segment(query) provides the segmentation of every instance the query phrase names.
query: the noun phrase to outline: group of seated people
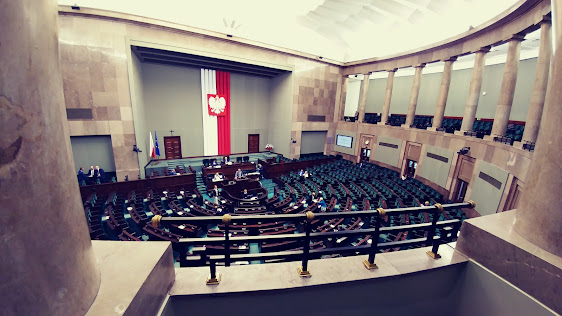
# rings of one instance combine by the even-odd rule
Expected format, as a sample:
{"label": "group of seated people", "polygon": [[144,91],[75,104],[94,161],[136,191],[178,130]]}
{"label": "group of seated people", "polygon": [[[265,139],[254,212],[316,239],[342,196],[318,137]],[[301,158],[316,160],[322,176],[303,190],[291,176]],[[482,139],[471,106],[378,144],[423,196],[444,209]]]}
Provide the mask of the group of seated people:
{"label": "group of seated people", "polygon": [[306,197],[307,206],[308,205],[310,205],[314,203],[318,203],[319,204],[322,211],[324,211],[327,209],[327,205],[322,196],[317,197],[315,192],[313,191],[311,194]]}
{"label": "group of seated people", "polygon": [[184,173],[182,169],[178,164],[175,168],[176,169],[173,169],[169,171],[169,175],[179,175],[183,173]]}
{"label": "group of seated people", "polygon": [[[246,179],[246,177],[243,172],[239,167],[238,169],[234,175],[234,180],[237,180]],[[216,173],[215,173],[212,179],[213,182],[216,182],[223,181],[225,178],[223,174],[219,172],[218,172]],[[257,171],[260,175],[260,179],[262,176],[263,167],[259,163],[256,167],[256,173]]]}
{"label": "group of seated people", "polygon": [[89,173],[85,173],[83,167],[80,167],[77,175],[79,184],[82,185],[88,185],[93,184],[104,183],[105,181],[105,173],[103,169],[102,169],[98,166],[91,166],[88,172]]}
{"label": "group of seated people", "polygon": [[304,171],[303,169],[300,169],[299,174],[298,172],[299,177],[304,178],[308,178],[309,176],[309,175],[308,171]]}
{"label": "group of seated people", "polygon": [[[234,161],[228,156],[225,156],[219,159],[217,158],[203,159],[203,165],[206,167],[210,167],[219,166],[222,164],[232,165]],[[245,156],[243,157],[236,157],[236,163],[249,162],[249,156]]]}

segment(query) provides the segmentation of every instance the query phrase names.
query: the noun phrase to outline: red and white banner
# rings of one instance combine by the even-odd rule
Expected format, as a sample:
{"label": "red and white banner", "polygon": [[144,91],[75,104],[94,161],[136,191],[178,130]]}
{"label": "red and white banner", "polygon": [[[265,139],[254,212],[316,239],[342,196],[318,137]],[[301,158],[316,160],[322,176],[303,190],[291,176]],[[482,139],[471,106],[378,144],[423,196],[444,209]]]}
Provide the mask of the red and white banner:
{"label": "red and white banner", "polygon": [[226,100],[224,96],[215,94],[207,94],[208,106],[208,111],[209,115],[221,116],[225,116],[226,114]]}
{"label": "red and white banner", "polygon": [[230,73],[206,69],[201,69],[203,120],[204,155],[228,155],[231,153],[230,128]]}

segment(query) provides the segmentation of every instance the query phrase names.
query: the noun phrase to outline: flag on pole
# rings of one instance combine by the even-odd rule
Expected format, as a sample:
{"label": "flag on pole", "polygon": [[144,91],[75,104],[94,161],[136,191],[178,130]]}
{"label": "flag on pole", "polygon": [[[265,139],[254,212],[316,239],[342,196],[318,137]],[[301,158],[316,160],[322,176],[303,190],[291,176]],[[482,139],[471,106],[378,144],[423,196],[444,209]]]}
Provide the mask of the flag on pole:
{"label": "flag on pole", "polygon": [[160,156],[159,146],[158,143],[157,134],[155,130],[155,154],[156,156]]}
{"label": "flag on pole", "polygon": [[152,137],[151,132],[149,132],[150,142],[150,148],[149,153],[150,151],[150,156],[151,158],[155,158],[156,157],[155,152],[154,142]]}

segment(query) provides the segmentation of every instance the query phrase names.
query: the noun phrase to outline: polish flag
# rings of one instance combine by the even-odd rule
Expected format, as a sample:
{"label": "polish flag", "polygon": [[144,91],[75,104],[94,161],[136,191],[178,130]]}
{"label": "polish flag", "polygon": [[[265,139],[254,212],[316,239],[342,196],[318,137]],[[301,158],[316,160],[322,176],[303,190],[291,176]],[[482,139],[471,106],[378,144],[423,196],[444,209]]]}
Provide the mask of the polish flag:
{"label": "polish flag", "polygon": [[201,69],[203,130],[204,156],[219,155],[229,155],[231,152],[230,109],[230,73],[226,72],[207,69]]}
{"label": "polish flag", "polygon": [[149,150],[151,159],[152,158],[156,158],[156,154],[155,150],[154,141],[152,137],[151,132],[149,132],[150,144],[150,148]]}

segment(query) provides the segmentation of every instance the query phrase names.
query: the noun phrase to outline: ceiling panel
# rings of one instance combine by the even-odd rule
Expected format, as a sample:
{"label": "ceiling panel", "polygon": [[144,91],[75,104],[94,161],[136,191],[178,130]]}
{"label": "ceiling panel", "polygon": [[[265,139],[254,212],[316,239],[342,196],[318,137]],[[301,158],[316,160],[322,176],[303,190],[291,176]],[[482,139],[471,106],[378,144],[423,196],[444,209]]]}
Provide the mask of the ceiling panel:
{"label": "ceiling panel", "polygon": [[203,56],[165,50],[138,46],[131,46],[132,50],[141,62],[155,63],[182,67],[203,68],[216,70],[270,78],[286,72],[288,70],[277,69],[268,67],[245,63]]}

